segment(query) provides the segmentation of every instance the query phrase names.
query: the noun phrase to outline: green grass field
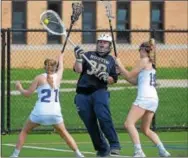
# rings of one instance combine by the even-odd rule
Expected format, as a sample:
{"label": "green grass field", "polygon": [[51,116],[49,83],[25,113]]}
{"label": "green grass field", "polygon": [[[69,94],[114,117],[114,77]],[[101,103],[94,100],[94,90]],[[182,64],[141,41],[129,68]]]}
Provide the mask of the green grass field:
{"label": "green grass field", "polygon": [[[74,153],[72,153],[68,146],[65,143],[57,134],[51,133],[53,134],[33,134],[29,135],[23,149],[20,154],[20,157],[74,157]],[[187,132],[161,132],[159,133],[158,133],[165,146],[170,153],[171,153],[172,157],[187,157],[188,155]],[[83,134],[73,134],[73,136],[77,142],[80,150],[83,152],[86,157],[95,157],[95,152],[89,137],[88,134],[87,134],[81,133]],[[9,157],[12,153],[14,149],[14,146],[17,140],[18,136],[19,135],[4,135],[6,136],[2,136],[2,157]],[[132,156],[133,152],[133,147],[130,139],[127,133],[118,133],[118,134],[122,148],[121,153],[122,156]],[[157,157],[158,153],[157,149],[145,136],[141,134],[141,140],[143,149],[147,157]],[[9,144],[8,146],[6,145]]]}

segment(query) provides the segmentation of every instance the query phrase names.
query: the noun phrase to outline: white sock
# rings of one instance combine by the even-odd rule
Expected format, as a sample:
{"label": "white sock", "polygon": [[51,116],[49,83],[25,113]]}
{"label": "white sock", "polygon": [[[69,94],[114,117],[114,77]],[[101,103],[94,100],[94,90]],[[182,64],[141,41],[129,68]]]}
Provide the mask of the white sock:
{"label": "white sock", "polygon": [[15,149],[12,155],[13,156],[18,157],[18,156],[20,152],[20,150],[16,149]]}
{"label": "white sock", "polygon": [[134,149],[135,151],[142,150],[141,145],[142,144],[134,144]]}
{"label": "white sock", "polygon": [[162,151],[166,150],[162,142],[161,141],[158,145],[157,143],[157,147],[160,152],[162,149]]}
{"label": "white sock", "polygon": [[76,149],[76,151],[75,152],[77,157],[84,157],[84,155],[78,150],[80,149]]}

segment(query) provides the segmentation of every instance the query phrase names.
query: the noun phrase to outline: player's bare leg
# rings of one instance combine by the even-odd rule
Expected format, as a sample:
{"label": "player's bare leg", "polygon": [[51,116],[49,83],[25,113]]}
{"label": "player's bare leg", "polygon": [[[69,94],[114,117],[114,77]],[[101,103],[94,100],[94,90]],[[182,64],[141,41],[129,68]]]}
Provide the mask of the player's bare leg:
{"label": "player's bare leg", "polygon": [[16,147],[11,157],[18,157],[21,149],[25,141],[27,136],[30,131],[40,125],[35,123],[34,123],[29,120],[28,120],[22,130],[19,135],[18,142],[17,141]]}
{"label": "player's bare leg", "polygon": [[152,119],[154,115],[154,113],[150,111],[146,111],[146,112],[142,118],[142,120],[141,129],[144,134],[157,146],[159,152],[159,156],[166,157],[170,156],[170,152],[169,154],[168,151],[165,149],[163,144],[158,136],[155,132],[150,129],[150,124],[151,126]]}
{"label": "player's bare leg", "polygon": [[75,141],[71,135],[69,133],[65,127],[64,123],[61,123],[57,125],[54,125],[54,127],[58,132],[62,138],[66,141],[67,145],[75,152],[77,157],[84,157],[79,150],[77,145]]}
{"label": "player's bare leg", "polygon": [[135,126],[136,122],[144,115],[145,111],[144,109],[138,107],[133,105],[130,110],[128,114],[127,118],[124,124],[125,127],[128,131],[134,145],[134,157],[145,157],[145,154],[143,152],[140,141],[139,134]]}

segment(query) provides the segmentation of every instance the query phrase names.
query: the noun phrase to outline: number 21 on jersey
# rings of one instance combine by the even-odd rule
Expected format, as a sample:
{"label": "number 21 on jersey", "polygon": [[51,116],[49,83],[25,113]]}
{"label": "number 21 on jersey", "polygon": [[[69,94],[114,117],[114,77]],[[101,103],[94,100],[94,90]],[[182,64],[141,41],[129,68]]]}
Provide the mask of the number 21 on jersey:
{"label": "number 21 on jersey", "polygon": [[50,102],[50,98],[52,95],[53,92],[55,94],[53,99],[54,99],[55,102],[58,102],[58,89],[53,90],[49,89],[42,89],[41,94],[44,94],[41,99],[41,102],[44,102],[49,103]]}

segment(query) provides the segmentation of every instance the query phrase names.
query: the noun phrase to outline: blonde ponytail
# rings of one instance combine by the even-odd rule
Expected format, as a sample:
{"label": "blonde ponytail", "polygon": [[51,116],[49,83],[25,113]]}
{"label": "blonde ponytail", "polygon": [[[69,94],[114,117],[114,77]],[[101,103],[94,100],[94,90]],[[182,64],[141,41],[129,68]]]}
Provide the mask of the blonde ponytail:
{"label": "blonde ponytail", "polygon": [[47,81],[50,86],[50,87],[54,89],[55,87],[54,86],[54,82],[52,77],[48,74],[47,75]]}

